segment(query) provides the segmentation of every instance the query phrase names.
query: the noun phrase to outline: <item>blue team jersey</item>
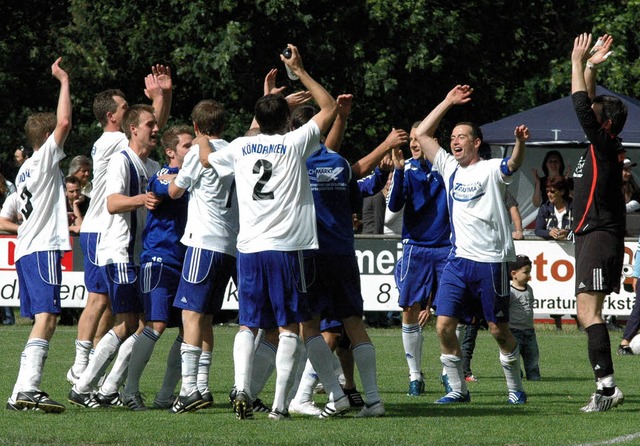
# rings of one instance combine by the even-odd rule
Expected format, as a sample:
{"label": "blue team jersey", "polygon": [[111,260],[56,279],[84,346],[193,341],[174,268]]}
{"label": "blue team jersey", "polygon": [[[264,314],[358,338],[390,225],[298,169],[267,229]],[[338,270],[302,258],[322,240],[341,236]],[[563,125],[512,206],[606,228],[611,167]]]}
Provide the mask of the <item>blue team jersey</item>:
{"label": "blue team jersey", "polygon": [[404,207],[402,233],[403,243],[418,245],[425,247],[442,247],[451,245],[450,237],[451,231],[444,182],[439,173],[433,169],[432,164],[425,160],[417,160],[412,158],[406,161],[404,170],[395,168],[392,186],[389,193],[389,201],[388,206],[391,211],[398,212]]}
{"label": "blue team jersey", "polygon": [[168,194],[169,181],[161,181],[157,177],[169,174],[177,174],[179,169],[164,165],[149,181],[147,190],[153,192],[164,199],[155,210],[149,212],[143,234],[143,249],[141,256],[141,263],[154,261],[181,267],[183,263],[186,248],[180,241],[185,229],[187,217],[188,193],[176,200],[171,199]]}
{"label": "blue team jersey", "polygon": [[352,214],[362,206],[362,195],[361,190],[366,194],[374,194],[383,187],[385,182],[383,174],[379,171],[359,182],[353,178],[350,165],[342,156],[322,145],[320,149],[307,158],[306,164],[309,176],[316,212],[319,245],[319,249],[315,252],[321,254],[327,254],[350,255],[354,254],[354,240]]}

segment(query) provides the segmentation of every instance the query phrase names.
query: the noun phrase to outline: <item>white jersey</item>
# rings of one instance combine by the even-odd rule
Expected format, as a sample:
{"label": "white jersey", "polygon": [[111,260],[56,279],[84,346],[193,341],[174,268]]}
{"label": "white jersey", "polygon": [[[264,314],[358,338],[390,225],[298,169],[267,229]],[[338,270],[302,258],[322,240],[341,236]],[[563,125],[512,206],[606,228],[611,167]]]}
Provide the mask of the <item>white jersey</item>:
{"label": "white jersey", "polygon": [[[185,157],[181,168],[175,180],[176,186],[189,190],[188,215],[186,227],[181,242],[186,246],[201,248],[236,256],[236,244],[239,227],[238,205],[233,176],[220,177],[214,169],[210,168],[205,169],[202,165],[199,158],[199,145],[193,145]],[[210,140],[213,153],[225,148],[230,144],[223,139]]]}
{"label": "white jersey", "polygon": [[63,149],[57,145],[53,133],[43,145],[21,166],[16,179],[17,192],[20,204],[20,212],[23,216],[24,220],[18,231],[15,259],[17,260],[23,256],[38,251],[67,251],[71,249],[69,237],[66,203],[62,173],[59,167],[59,163],[65,156]]}
{"label": "white jersey", "polygon": [[131,148],[127,147],[124,151],[114,154],[108,164],[105,192],[105,223],[97,250],[98,265],[102,266],[113,263],[124,263],[131,262],[138,263],[142,245],[141,236],[146,223],[147,209],[143,206],[129,212],[110,214],[106,210],[106,197],[115,194],[122,194],[130,197],[145,193],[149,178],[161,168],[156,161],[149,159],[144,163]]}
{"label": "white jersey", "polygon": [[512,177],[504,176],[501,171],[501,159],[482,160],[466,167],[461,167],[454,157],[441,148],[436,155],[433,165],[439,171],[443,173],[452,225],[452,240],[455,256],[481,262],[497,263],[515,260],[515,250],[507,213],[503,198],[506,187],[510,182]]}
{"label": "white jersey", "polygon": [[109,216],[106,207],[106,199],[105,190],[107,178],[107,168],[109,161],[114,153],[120,152],[128,147],[128,140],[123,132],[104,132],[93,145],[92,151],[93,175],[91,195],[91,201],[83,220],[80,233],[101,233]]}
{"label": "white jersey", "polygon": [[7,196],[0,210],[0,217],[6,218],[15,223],[21,222],[22,216],[20,213],[20,202],[18,194],[15,191]]}
{"label": "white jersey", "polygon": [[242,253],[252,253],[270,250],[281,251],[294,251],[318,248],[315,208],[305,160],[318,149],[320,131],[315,121],[311,121],[298,129],[283,135],[259,135],[251,137],[242,137],[231,142],[227,148],[209,155],[209,161],[221,176],[235,175],[240,217],[240,231],[238,237],[237,250]]}

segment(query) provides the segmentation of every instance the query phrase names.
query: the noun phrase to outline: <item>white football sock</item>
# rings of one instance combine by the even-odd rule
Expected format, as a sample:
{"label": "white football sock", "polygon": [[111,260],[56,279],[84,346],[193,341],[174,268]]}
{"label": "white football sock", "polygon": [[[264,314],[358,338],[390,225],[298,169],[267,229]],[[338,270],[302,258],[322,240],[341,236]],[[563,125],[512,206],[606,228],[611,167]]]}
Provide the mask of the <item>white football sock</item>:
{"label": "white football sock", "polygon": [[251,382],[254,353],[254,336],[251,330],[241,330],[235,336],[233,349],[234,367],[234,383],[237,391],[245,391],[251,398]]}
{"label": "white football sock", "polygon": [[72,366],[72,371],[76,376],[80,376],[86,368],[88,364],[89,360],[89,356],[92,350],[93,345],[92,341],[81,341],[76,339],[75,344],[75,356],[74,363]]}
{"label": "white football sock", "polygon": [[79,378],[74,386],[74,390],[79,393],[88,393],[92,391],[98,381],[103,375],[121,345],[121,341],[114,331],[110,330],[103,337],[95,348],[94,352],[90,356],[90,360],[85,370]]}
{"label": "white football sock", "polygon": [[111,395],[118,392],[127,377],[127,373],[133,347],[138,338],[138,334],[134,333],[125,340],[121,345],[111,370],[106,378],[99,391],[103,395]]}
{"label": "white football sock", "polygon": [[253,399],[257,398],[275,369],[277,349],[274,345],[264,340],[255,349],[251,382],[252,395]]}
{"label": "white football sock", "polygon": [[313,392],[318,382],[318,376],[310,361],[307,359],[305,362],[305,367],[301,377],[299,385],[296,393],[294,399],[297,403],[301,403],[308,402],[313,400]]}
{"label": "white football sock", "polygon": [[319,379],[322,383],[330,402],[336,401],[345,395],[333,370],[333,354],[321,335],[309,338],[306,343],[307,355],[317,373]]}
{"label": "white football sock", "polygon": [[402,339],[410,375],[409,378],[410,381],[419,380],[422,378],[421,372],[422,370],[421,365],[423,345],[423,339],[422,330],[419,324],[402,324]]}
{"label": "white football sock", "polygon": [[377,376],[376,355],[375,350],[372,344],[368,342],[364,342],[352,348],[355,363],[358,369],[359,375],[363,386],[363,390],[365,394],[365,399],[368,404],[378,403],[381,400],[377,383]]}
{"label": "white football sock", "polygon": [[18,392],[28,392],[41,390],[40,387],[44,365],[46,359],[48,355],[49,345],[48,341],[43,339],[33,338],[28,341],[21,355],[20,368],[18,376],[13,391],[11,398],[14,402]]}
{"label": "white football sock", "polygon": [[299,354],[298,344],[301,343],[299,336],[291,332],[282,332],[279,336],[279,342],[275,360],[276,366],[276,381],[274,399],[272,409],[281,413],[285,413],[288,408],[287,397],[294,380],[297,369],[299,358]]}
{"label": "white football sock", "polygon": [[467,387],[462,368],[462,358],[456,355],[442,354],[440,358],[444,371],[448,377],[449,383],[452,390],[459,392],[466,396],[467,392]]}
{"label": "white football sock", "polygon": [[181,360],[182,380],[182,384],[180,392],[180,396],[188,396],[195,390],[197,390],[197,376],[200,356],[203,350],[199,347],[183,343],[181,347]]}
{"label": "white football sock", "polygon": [[197,387],[201,394],[203,394],[210,391],[209,386],[209,377],[210,369],[212,362],[212,352],[203,350],[200,355],[199,360],[197,375]]}
{"label": "white football sock", "polygon": [[500,362],[502,366],[506,380],[508,389],[510,391],[524,391],[521,377],[520,356],[519,348],[516,344],[516,348],[510,354],[505,354],[500,351]]}

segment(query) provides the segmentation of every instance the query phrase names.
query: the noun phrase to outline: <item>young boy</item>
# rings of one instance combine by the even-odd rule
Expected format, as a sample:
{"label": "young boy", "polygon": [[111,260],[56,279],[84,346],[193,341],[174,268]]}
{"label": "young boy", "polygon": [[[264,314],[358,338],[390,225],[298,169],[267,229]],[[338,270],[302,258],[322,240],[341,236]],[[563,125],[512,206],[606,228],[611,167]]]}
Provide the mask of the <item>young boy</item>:
{"label": "young boy", "polygon": [[532,289],[528,284],[531,277],[531,261],[526,255],[517,255],[515,261],[509,263],[509,271],[511,278],[509,315],[509,328],[518,343],[525,370],[527,380],[537,381],[541,379],[539,367],[539,351],[533,323],[533,308],[534,298]]}

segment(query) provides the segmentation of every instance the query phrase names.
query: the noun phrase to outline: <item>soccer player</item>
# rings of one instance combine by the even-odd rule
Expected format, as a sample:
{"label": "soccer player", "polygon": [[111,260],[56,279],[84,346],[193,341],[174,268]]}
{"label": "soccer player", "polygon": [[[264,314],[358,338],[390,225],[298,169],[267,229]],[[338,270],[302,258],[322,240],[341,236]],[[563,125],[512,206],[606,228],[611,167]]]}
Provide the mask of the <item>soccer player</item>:
{"label": "soccer player", "polygon": [[597,67],[606,60],[614,39],[605,33],[590,52],[592,35],[585,33],[576,37],[571,57],[572,67],[572,98],[577,117],[591,144],[579,161],[574,171],[573,228],[575,243],[577,317],[588,336],[588,355],[596,381],[596,388],[587,405],[580,409],[584,412],[599,412],[606,411],[623,403],[625,397],[615,383],[609,334],[602,316],[602,308],[606,294],[619,292],[624,253],[625,215],[626,211],[622,187],[622,169],[624,153],[618,134],[622,131],[627,118],[627,108],[618,97],[595,95]]}
{"label": "soccer player", "polygon": [[280,334],[276,362],[276,391],[269,419],[280,420],[289,418],[285,400],[292,384],[300,353],[299,323],[303,323],[308,354],[329,395],[329,401],[322,416],[329,416],[349,410],[350,405],[332,370],[331,352],[319,333],[319,321],[312,322],[305,294],[307,289],[302,251],[318,247],[314,205],[305,160],[317,149],[321,134],[329,128],[337,113],[336,102],[326,90],[312,78],[304,68],[296,46],[289,45],[292,54],[290,59],[281,58],[288,67],[294,71],[319,105],[321,110],[307,124],[289,133],[289,107],[283,96],[270,94],[260,98],[255,105],[255,118],[262,134],[235,139],[226,149],[210,154],[205,146],[200,149],[200,160],[207,167],[212,166],[220,176],[235,175],[241,223],[238,238],[239,317],[240,327],[234,343],[235,384],[237,392],[234,402],[234,410],[238,419],[253,418],[251,399],[251,371],[254,355],[254,338],[258,328],[279,328]]}
{"label": "soccer player", "polygon": [[[95,142],[91,152],[93,164],[92,199],[80,229],[80,244],[83,254],[84,281],[88,292],[87,302],[78,322],[78,332],[75,344],[76,351],[74,363],[67,373],[67,380],[73,385],[87,366],[92,349],[112,326],[112,315],[110,311],[106,285],[103,281],[97,261],[97,248],[101,233],[107,220],[105,188],[107,181],[107,166],[113,154],[120,152],[128,147],[128,140],[122,129],[122,120],[128,106],[124,93],[116,88],[99,92],[94,98],[93,111],[96,118],[103,129],[103,133]],[[161,65],[152,66],[152,73],[145,77],[145,91],[152,100],[160,128],[166,123],[171,102],[172,88],[171,73],[169,68]]]}
{"label": "soccer player", "polygon": [[123,405],[134,411],[141,411],[147,409],[139,390],[139,382],[144,369],[154,350],[156,343],[167,328],[180,326],[180,333],[170,349],[163,387],[153,403],[156,408],[169,408],[173,402],[173,393],[176,385],[180,378],[180,346],[182,342],[182,326],[179,311],[172,306],[180,279],[180,274],[186,249],[180,241],[186,227],[188,193],[175,200],[170,199],[168,189],[171,180],[179,171],[185,156],[190,150],[193,138],[190,126],[171,126],[162,136],[161,140],[168,162],[150,179],[147,189],[162,200],[158,207],[148,213],[146,225],[142,235],[143,247],[140,260],[141,264],[141,288],[145,318],[145,326],[132,347],[125,387],[120,396]]}
{"label": "soccer player", "polygon": [[[160,201],[154,193],[146,191],[148,181],[160,166],[148,157],[157,145],[158,124],[152,106],[141,104],[128,108],[123,119],[123,128],[129,141],[129,147],[111,157],[107,169],[107,180],[105,192],[108,215],[98,248],[97,256],[103,280],[107,286],[112,311],[115,316],[114,326],[101,340],[90,363],[71,389],[68,398],[70,402],[81,407],[94,408],[104,405],[102,401],[112,402],[111,395],[117,398],[119,376],[111,380],[107,379],[96,397],[92,396],[91,391],[108,366],[120,347],[137,329],[141,303],[137,279],[139,271],[137,264],[142,246],[141,234],[146,222],[147,210],[155,209]],[[123,364],[119,369],[122,376],[127,367]],[[120,355],[129,355],[120,351]]]}
{"label": "soccer player", "polygon": [[58,58],[51,67],[51,74],[61,83],[56,114],[48,113],[37,113],[29,116],[25,125],[26,136],[34,151],[33,156],[22,165],[16,179],[17,191],[24,220],[18,231],[15,256],[20,292],[21,315],[34,320],[28,340],[22,353],[18,377],[6,407],[10,410],[38,409],[50,413],[59,413],[65,410],[64,405],[51,399],[41,388],[42,375],[49,348],[49,343],[56,329],[57,318],[61,311],[60,292],[62,274],[61,265],[62,252],[71,250],[66,210],[66,201],[59,162],[66,156],[62,148],[71,128],[72,109],[68,74],[60,65],[62,59]]}
{"label": "soccer player", "polygon": [[208,384],[209,369],[211,364],[213,341],[212,321],[214,313],[221,309],[225,290],[231,278],[237,283],[236,264],[236,241],[239,228],[238,217],[238,205],[234,190],[234,180],[232,176],[222,177],[213,169],[203,167],[199,160],[201,150],[215,153],[225,149],[229,143],[221,138],[225,123],[225,112],[222,105],[212,100],[202,100],[192,110],[192,119],[195,133],[200,138],[199,145],[194,144],[185,157],[182,168],[175,179],[169,186],[169,195],[174,198],[180,197],[188,189],[190,194],[186,229],[181,241],[187,248],[182,274],[174,305],[182,310],[182,318],[184,326],[184,339],[181,347],[182,369],[182,384],[179,396],[169,411],[173,413],[181,413],[211,406],[213,399]]}
{"label": "soccer player", "polygon": [[[351,342],[353,355],[364,388],[366,404],[356,416],[361,417],[376,417],[384,415],[385,410],[379,394],[377,383],[377,369],[375,359],[375,350],[367,333],[362,319],[363,313],[363,301],[360,289],[360,278],[355,253],[352,220],[353,211],[361,207],[363,192],[371,196],[384,187],[381,178],[372,177],[369,181],[358,184],[356,177],[352,175],[351,166],[344,158],[321,143],[318,150],[309,157],[306,162],[314,200],[318,230],[319,249],[308,254],[313,256],[315,281],[309,287],[310,301],[314,303],[313,314],[334,321],[341,321],[347,336]],[[309,121],[315,111],[312,107],[301,107],[292,114],[292,128],[298,128]],[[327,328],[334,324],[324,321]],[[306,343],[312,342],[313,338],[308,337]]]}
{"label": "soccer player", "polygon": [[450,139],[451,155],[441,147],[434,135],[441,120],[452,106],[469,102],[473,89],[466,85],[456,85],[420,124],[416,130],[416,137],[427,159],[445,180],[452,230],[453,249],[446,264],[434,302],[437,318],[436,326],[441,348],[441,359],[452,390],[435,402],[441,404],[470,402],[470,398],[463,372],[461,348],[456,335],[456,328],[460,320],[470,316],[468,308],[480,308],[499,347],[501,364],[506,378],[509,404],[525,404],[526,398],[520,374],[520,356],[517,343],[508,326],[509,283],[507,262],[515,260],[515,251],[507,213],[503,199],[506,186],[524,160],[525,142],[530,136],[527,126],[517,126],[514,132],[516,140],[512,156],[504,159],[481,160],[478,153],[482,142],[482,132],[476,125],[466,122],[457,124],[452,131]]}
{"label": "soccer player", "polygon": [[[430,316],[430,306],[442,276],[442,272],[451,248],[449,217],[444,182],[440,174],[424,156],[416,136],[416,129],[421,122],[415,122],[412,127],[410,135],[410,148],[412,157],[405,162],[403,157],[394,156],[395,169],[388,199],[388,208],[393,212],[399,212],[404,208],[402,226],[403,254],[396,267],[395,277],[399,291],[399,305],[402,309],[402,339],[409,370],[409,396],[420,396],[424,391],[425,384],[421,367],[423,344],[422,328]],[[394,155],[402,153],[393,150]]]}

